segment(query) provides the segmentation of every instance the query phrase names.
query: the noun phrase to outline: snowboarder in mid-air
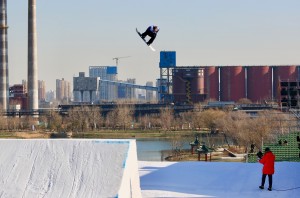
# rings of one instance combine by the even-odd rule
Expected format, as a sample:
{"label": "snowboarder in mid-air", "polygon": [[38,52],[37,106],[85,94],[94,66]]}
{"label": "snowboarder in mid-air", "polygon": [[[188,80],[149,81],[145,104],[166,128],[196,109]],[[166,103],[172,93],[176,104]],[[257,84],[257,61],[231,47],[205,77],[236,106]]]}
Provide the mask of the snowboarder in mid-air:
{"label": "snowboarder in mid-air", "polygon": [[159,30],[158,26],[152,25],[153,26],[149,26],[144,33],[141,34],[141,38],[145,40],[146,35],[147,36],[151,37],[148,42],[146,42],[148,46],[152,44],[152,43],[156,37],[157,34]]}

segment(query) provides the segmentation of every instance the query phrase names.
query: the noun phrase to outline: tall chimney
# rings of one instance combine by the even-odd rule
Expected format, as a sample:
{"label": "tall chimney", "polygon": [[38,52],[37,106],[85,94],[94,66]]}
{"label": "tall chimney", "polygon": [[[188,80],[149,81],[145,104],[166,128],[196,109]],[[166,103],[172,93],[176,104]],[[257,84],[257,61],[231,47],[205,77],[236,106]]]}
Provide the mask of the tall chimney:
{"label": "tall chimney", "polygon": [[8,82],[8,63],[7,42],[7,28],[8,30],[7,21],[7,4],[6,0],[1,0],[0,11],[0,49],[1,47],[0,56],[0,101],[1,109],[6,110],[8,109]]}
{"label": "tall chimney", "polygon": [[38,75],[37,56],[37,42],[36,21],[36,0],[28,0],[28,110],[33,111],[38,110]]}

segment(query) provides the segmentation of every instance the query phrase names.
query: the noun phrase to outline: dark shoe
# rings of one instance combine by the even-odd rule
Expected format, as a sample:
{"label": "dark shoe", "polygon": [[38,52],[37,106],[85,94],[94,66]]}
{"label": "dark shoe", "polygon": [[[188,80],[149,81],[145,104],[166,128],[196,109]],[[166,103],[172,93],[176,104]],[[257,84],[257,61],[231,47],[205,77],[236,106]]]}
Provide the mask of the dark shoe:
{"label": "dark shoe", "polygon": [[259,186],[260,189],[264,189],[264,186]]}
{"label": "dark shoe", "polygon": [[269,187],[268,190],[271,191],[272,191],[272,188]]}

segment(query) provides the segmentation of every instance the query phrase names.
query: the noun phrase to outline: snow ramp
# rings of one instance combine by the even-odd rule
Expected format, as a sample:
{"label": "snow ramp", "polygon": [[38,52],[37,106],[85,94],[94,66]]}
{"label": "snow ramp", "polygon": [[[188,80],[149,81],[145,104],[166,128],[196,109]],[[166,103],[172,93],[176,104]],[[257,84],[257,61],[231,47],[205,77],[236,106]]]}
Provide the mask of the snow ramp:
{"label": "snow ramp", "polygon": [[2,139],[0,142],[0,197],[22,197],[26,198],[39,197],[64,197],[119,197],[117,198],[141,197],[141,193],[135,140],[79,139],[31,139],[27,140],[7,139]]}

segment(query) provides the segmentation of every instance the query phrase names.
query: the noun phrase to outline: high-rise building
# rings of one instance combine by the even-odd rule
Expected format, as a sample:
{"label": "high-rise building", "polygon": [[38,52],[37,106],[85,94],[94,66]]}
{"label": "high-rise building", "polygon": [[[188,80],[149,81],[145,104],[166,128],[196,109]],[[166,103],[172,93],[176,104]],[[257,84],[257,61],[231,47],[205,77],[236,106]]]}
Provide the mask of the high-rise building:
{"label": "high-rise building", "polygon": [[22,86],[23,84],[24,88],[26,91],[27,93],[28,88],[27,84],[27,80],[24,80],[23,78],[22,82]]}
{"label": "high-rise building", "polygon": [[46,97],[46,92],[45,81],[41,80],[39,80],[38,83],[38,97],[39,101],[45,101]]}
{"label": "high-rise building", "polygon": [[[154,100],[154,96],[153,91],[149,90],[146,90],[146,101],[149,102],[153,101]],[[154,87],[153,86],[153,82],[148,81],[147,83],[146,81],[146,86]]]}
{"label": "high-rise building", "polygon": [[136,98],[135,93],[135,88],[133,88],[133,87],[129,85],[131,84],[136,84],[136,79],[128,79],[125,81],[117,81],[122,83],[118,84],[118,98],[121,99],[134,99]]}
{"label": "high-rise building", "polygon": [[55,91],[53,90],[49,90],[51,91],[46,92],[46,101],[49,102],[53,102],[55,99]]}
{"label": "high-rise building", "polygon": [[89,69],[89,77],[100,77],[100,80],[104,80],[105,81],[100,81],[100,85],[99,89],[100,91],[99,96],[100,100],[112,101],[116,99],[117,99],[117,85],[108,82],[111,81],[116,81],[118,80],[117,75],[117,67],[115,66],[90,66]]}
{"label": "high-rise building", "polygon": [[61,79],[63,80],[57,79],[56,82],[56,99],[59,101],[66,100],[64,101],[69,101],[71,98],[71,89],[70,82],[64,80],[64,78]]}

